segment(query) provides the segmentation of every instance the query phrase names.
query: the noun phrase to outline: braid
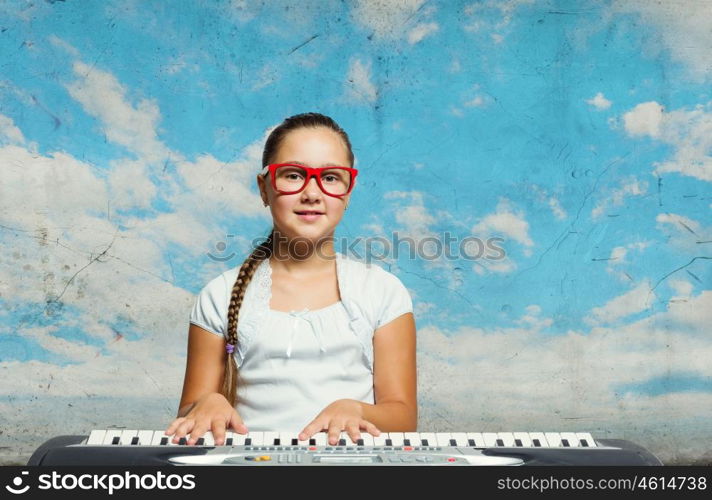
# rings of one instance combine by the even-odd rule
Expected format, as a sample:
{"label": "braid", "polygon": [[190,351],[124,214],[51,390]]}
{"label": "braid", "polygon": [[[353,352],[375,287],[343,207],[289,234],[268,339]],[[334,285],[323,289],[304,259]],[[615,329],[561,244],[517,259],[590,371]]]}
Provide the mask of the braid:
{"label": "braid", "polygon": [[237,326],[240,308],[242,304],[246,290],[258,266],[272,254],[274,229],[269,236],[248,256],[241,266],[232,290],[228,312],[228,323],[226,343],[227,353],[225,364],[225,374],[221,392],[232,406],[235,406],[238,381],[239,376],[235,359],[232,353],[237,345]]}

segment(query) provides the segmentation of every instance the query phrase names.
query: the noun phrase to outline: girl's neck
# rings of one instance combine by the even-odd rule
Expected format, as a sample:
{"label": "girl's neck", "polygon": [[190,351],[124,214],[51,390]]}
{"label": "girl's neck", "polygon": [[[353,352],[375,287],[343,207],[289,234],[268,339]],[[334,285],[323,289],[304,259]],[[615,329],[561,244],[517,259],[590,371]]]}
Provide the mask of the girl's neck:
{"label": "girl's neck", "polygon": [[286,243],[275,247],[270,258],[270,264],[273,270],[283,271],[292,274],[313,274],[327,271],[333,268],[335,258],[337,257],[333,247],[333,241],[329,240],[318,246],[311,246],[303,241],[296,245],[290,245]]}

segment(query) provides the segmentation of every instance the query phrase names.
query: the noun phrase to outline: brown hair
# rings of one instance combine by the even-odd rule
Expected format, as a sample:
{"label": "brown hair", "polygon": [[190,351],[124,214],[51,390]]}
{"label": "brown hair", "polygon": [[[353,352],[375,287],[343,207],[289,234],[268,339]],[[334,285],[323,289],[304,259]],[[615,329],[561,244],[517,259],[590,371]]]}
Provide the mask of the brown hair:
{"label": "brown hair", "polygon": [[[238,340],[237,335],[237,324],[240,310],[246,290],[259,264],[272,255],[274,227],[268,237],[253,250],[240,267],[232,292],[228,309],[226,343],[236,348]],[[287,118],[271,132],[266,141],[262,159],[262,167],[270,164],[283,140],[290,131],[306,127],[326,127],[339,134],[343,140],[348,150],[350,166],[353,166],[354,158],[350,141],[345,131],[330,117],[317,113],[310,112],[296,115]],[[234,407],[237,399],[237,388],[239,375],[235,359],[232,354],[227,354],[225,361],[225,372],[221,392]]]}

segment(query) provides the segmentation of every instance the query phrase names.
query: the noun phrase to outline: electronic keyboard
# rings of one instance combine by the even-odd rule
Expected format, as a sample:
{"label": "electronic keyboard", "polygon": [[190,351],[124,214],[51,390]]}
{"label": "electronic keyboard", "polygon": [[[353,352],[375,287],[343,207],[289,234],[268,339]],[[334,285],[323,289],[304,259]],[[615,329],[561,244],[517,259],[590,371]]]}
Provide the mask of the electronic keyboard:
{"label": "electronic keyboard", "polygon": [[59,436],[46,441],[31,456],[28,465],[132,465],[175,466],[190,465],[263,466],[286,465],[296,466],[319,465],[419,465],[448,466],[497,465],[662,465],[659,459],[645,449],[627,440],[609,439],[594,439],[588,432],[383,432],[377,437],[361,431],[361,439],[354,443],[346,432],[342,432],[337,445],[328,445],[326,432],[320,432],[306,440],[299,440],[296,432],[250,432],[242,435],[231,431],[226,432],[224,445],[216,446],[212,434],[208,432],[194,445],[187,445],[184,437],[177,444],[161,430],[94,429],[88,436]]}

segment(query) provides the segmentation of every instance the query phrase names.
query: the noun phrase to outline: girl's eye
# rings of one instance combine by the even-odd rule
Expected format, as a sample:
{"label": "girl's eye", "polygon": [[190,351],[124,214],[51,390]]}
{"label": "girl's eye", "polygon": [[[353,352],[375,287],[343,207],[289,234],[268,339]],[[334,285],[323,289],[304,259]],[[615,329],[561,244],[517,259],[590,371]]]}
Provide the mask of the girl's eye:
{"label": "girl's eye", "polygon": [[323,180],[325,180],[328,182],[333,182],[338,181],[338,178],[334,175],[328,175],[324,177]]}

